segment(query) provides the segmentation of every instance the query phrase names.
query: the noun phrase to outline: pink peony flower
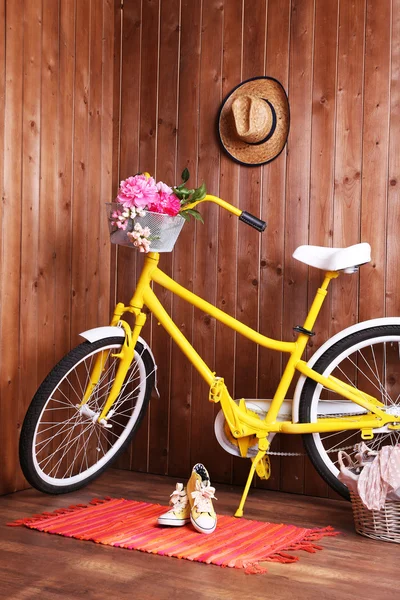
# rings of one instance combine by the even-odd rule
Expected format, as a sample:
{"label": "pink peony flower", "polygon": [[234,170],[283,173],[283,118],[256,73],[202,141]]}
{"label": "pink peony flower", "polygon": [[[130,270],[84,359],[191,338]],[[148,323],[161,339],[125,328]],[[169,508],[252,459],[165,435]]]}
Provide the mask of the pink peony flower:
{"label": "pink peony flower", "polygon": [[143,208],[152,204],[158,195],[158,191],[154,180],[151,176],[149,178],[144,175],[136,175],[136,176],[127,178],[127,179],[121,182],[117,198],[118,202],[122,204],[125,207],[132,207]]}
{"label": "pink peony flower", "polygon": [[172,192],[171,188],[169,188],[164,184],[162,184],[163,187],[160,186],[159,192],[156,199],[148,208],[153,212],[170,215],[171,216],[176,216],[180,209],[180,201],[178,197],[174,194]]}
{"label": "pink peony flower", "polygon": [[173,189],[171,187],[161,181],[156,184],[157,190],[160,194],[160,192],[167,194],[171,194],[173,193]]}

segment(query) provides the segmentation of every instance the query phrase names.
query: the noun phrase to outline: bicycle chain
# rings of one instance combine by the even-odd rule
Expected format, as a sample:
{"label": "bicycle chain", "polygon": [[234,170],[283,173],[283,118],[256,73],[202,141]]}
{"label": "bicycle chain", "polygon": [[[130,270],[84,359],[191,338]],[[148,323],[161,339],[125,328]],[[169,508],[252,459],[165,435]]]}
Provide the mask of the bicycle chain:
{"label": "bicycle chain", "polygon": [[[267,451],[266,454],[270,456],[307,456],[307,453],[303,452],[283,452]],[[332,453],[336,453],[340,451],[344,451],[349,450],[354,448],[354,445],[348,446],[330,450],[326,450],[326,454]],[[337,414],[330,415],[325,415],[325,418],[346,416],[345,412],[342,414]],[[265,418],[266,413],[262,411],[253,411],[261,418]],[[364,413],[358,413],[361,415]]]}
{"label": "bicycle chain", "polygon": [[[308,455],[304,452],[281,452],[267,451],[267,453],[266,454],[274,456],[305,456]],[[335,449],[330,450],[326,450],[327,453],[334,453],[351,449],[355,448],[352,444],[351,446],[343,447]]]}

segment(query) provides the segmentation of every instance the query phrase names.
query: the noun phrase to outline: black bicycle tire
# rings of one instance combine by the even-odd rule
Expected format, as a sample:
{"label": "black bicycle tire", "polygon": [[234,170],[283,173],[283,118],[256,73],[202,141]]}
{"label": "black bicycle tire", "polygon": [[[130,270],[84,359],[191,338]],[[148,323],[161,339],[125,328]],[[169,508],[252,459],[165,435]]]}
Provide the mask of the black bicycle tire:
{"label": "black bicycle tire", "polygon": [[21,430],[19,445],[19,458],[22,471],[29,484],[36,489],[42,492],[55,495],[73,492],[81,489],[100,476],[124,451],[132,440],[142,421],[149,403],[155,379],[155,366],[153,360],[148,351],[139,341],[134,348],[143,361],[146,373],[146,388],[142,406],[140,412],[129,433],[126,440],[116,452],[98,471],[79,482],[64,487],[51,485],[40,478],[34,466],[32,451],[33,438],[36,426],[42,410],[50,395],[66,373],[88,354],[105,346],[116,344],[121,345],[121,337],[112,338],[105,338],[92,342],[86,341],[74,348],[60,360],[50,372],[39,387],[32,400],[25,416]]}
{"label": "black bicycle tire", "polygon": [[[357,344],[365,341],[386,335],[398,335],[400,339],[400,325],[394,324],[388,324],[369,327],[350,334],[339,340],[325,351],[314,364],[313,369],[318,373],[322,374],[328,366],[339,354]],[[313,434],[303,434],[302,436],[305,449],[315,469],[322,478],[331,488],[345,499],[350,500],[350,495],[348,489],[327,467],[316,447]],[[302,423],[310,423],[311,404],[313,395],[317,384],[314,380],[307,378],[302,389],[299,405],[299,421]]]}

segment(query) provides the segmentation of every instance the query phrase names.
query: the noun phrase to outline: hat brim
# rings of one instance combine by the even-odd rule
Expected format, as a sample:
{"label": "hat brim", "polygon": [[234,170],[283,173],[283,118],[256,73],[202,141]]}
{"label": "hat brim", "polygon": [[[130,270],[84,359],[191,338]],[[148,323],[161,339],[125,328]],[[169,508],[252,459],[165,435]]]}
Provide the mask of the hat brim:
{"label": "hat brim", "polygon": [[[229,93],[223,102],[218,117],[218,131],[221,143],[225,150],[231,158],[240,164],[247,166],[257,166],[265,164],[276,158],[282,151],[286,143],[289,131],[290,117],[289,102],[285,91],[280,82],[273,78],[264,76],[253,78],[242,82]],[[255,145],[246,143],[238,138],[234,123],[231,109],[233,101],[239,96],[252,95],[269,101],[274,108],[276,115],[276,127],[271,137],[263,143]]]}

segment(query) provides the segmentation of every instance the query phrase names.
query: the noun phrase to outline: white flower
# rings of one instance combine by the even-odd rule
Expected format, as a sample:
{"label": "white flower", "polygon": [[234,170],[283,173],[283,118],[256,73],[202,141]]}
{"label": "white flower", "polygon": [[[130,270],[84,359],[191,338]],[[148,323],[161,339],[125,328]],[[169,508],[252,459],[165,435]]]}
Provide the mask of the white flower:
{"label": "white flower", "polygon": [[149,252],[150,248],[150,241],[147,239],[150,235],[150,230],[148,227],[142,228],[141,223],[136,223],[132,232],[126,233],[131,240],[134,246],[140,250],[140,252]]}
{"label": "white flower", "polygon": [[160,181],[156,185],[158,192],[161,192],[169,195],[173,193],[173,189],[171,187],[164,183]]}

